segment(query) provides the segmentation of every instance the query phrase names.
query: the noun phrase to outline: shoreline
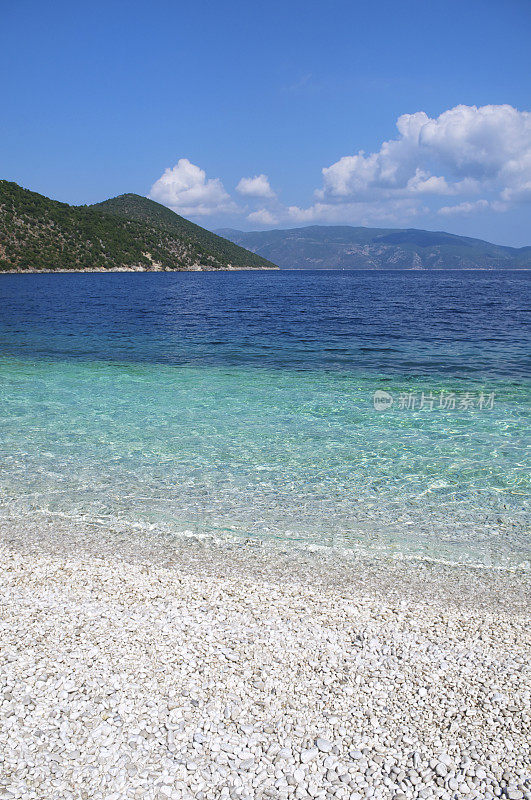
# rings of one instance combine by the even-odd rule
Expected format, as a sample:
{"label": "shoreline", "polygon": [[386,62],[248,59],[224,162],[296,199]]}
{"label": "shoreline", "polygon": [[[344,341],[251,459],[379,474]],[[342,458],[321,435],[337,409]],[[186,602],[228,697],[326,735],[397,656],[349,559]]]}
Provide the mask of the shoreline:
{"label": "shoreline", "polygon": [[217,272],[240,271],[276,271],[281,268],[241,267],[229,266],[222,268],[216,268],[199,265],[181,269],[164,269],[150,268],[122,267],[91,269],[45,269],[41,270],[31,269],[24,270],[18,269],[0,270],[0,274],[66,274],[73,273],[78,274],[82,273],[93,274],[116,273],[162,273],[185,272]]}
{"label": "shoreline", "polygon": [[123,267],[92,269],[75,269],[37,270],[33,269],[23,270],[18,269],[0,270],[0,274],[50,274],[87,273],[91,274],[114,273],[141,273],[207,272],[250,271],[254,272],[273,271],[309,271],[332,272],[338,271],[353,272],[420,272],[424,273],[433,272],[472,272],[479,271],[492,273],[497,272],[502,273],[531,271],[531,267],[523,267],[499,268],[491,267],[449,268],[438,267],[431,268],[406,267],[397,269],[389,268],[349,267],[342,268],[338,267],[320,267],[316,268],[308,267],[237,267],[231,266],[223,268],[214,268],[206,266],[199,266],[181,269],[163,269]]}
{"label": "shoreline", "polygon": [[4,693],[0,742],[6,753],[0,786],[21,797],[159,800],[336,798],[340,800],[424,798],[529,798],[531,792],[527,767],[529,627],[529,577],[421,564],[358,559],[347,564],[315,553],[299,555],[251,545],[217,545],[199,540],[165,540],[65,524],[6,520],[0,526],[3,553],[1,634]]}
{"label": "shoreline", "polygon": [[23,554],[93,557],[153,567],[174,568],[193,574],[199,572],[225,578],[237,573],[247,578],[262,580],[265,576],[280,584],[289,582],[340,591],[362,586],[369,595],[385,600],[392,596],[400,600],[405,593],[409,600],[435,606],[442,603],[462,609],[495,609],[505,613],[528,614],[531,609],[531,571],[520,566],[489,567],[476,563],[453,562],[425,557],[395,557],[383,551],[377,553],[326,546],[318,547],[287,541],[227,537],[226,539],[189,533],[170,533],[144,527],[115,527],[110,524],[53,514],[45,515],[38,513],[16,517],[9,514],[0,518],[0,547],[7,547]]}

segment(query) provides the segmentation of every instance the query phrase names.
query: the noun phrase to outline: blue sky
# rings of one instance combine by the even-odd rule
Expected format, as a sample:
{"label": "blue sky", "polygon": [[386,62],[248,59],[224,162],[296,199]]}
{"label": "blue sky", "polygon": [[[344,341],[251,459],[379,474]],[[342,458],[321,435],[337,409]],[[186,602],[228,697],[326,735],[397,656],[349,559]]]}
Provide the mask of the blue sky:
{"label": "blue sky", "polygon": [[403,0],[363,2],[195,2],[94,0],[89,4],[3,0],[0,33],[2,92],[0,135],[1,176],[52,197],[72,203],[90,203],[128,191],[151,196],[209,228],[229,226],[247,229],[335,223],[443,229],[513,245],[531,244],[531,71],[530,67],[531,7],[529,0]]}

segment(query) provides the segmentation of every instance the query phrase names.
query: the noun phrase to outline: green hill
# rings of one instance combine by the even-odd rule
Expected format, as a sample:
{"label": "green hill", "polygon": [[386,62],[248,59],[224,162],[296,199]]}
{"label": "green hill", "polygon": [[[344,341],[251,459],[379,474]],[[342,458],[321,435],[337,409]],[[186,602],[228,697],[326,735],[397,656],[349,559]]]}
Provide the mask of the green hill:
{"label": "green hill", "polygon": [[509,269],[531,267],[531,247],[514,248],[497,245],[481,240],[446,233],[412,229],[390,229],[338,226],[310,226],[296,229],[245,232],[231,229],[224,229],[217,232],[238,244],[274,261],[281,267],[290,268],[438,269]]}
{"label": "green hill", "polygon": [[195,225],[154,202],[135,195],[125,195],[95,206],[69,206],[20,187],[16,183],[0,180],[0,271],[90,270],[135,269],[141,270],[248,269],[277,268],[269,261]]}
{"label": "green hill", "polygon": [[177,214],[167,207],[147,198],[134,194],[125,194],[102,202],[92,207],[122,218],[133,220],[161,229],[168,235],[182,237],[196,245],[201,251],[213,256],[219,263],[230,264],[234,267],[243,268],[277,268],[275,264],[192,222]]}

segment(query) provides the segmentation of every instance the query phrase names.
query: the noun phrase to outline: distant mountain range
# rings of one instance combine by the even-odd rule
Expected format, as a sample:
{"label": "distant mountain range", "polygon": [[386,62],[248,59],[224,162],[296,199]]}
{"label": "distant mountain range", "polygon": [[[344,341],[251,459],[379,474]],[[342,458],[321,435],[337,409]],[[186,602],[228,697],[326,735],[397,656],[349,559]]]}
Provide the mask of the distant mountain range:
{"label": "distant mountain range", "polygon": [[293,229],[244,232],[233,229],[223,229],[215,231],[220,235],[274,262],[282,268],[342,268],[387,269],[500,269],[531,268],[531,247],[516,248],[501,246],[477,239],[445,233],[413,229],[392,229],[338,226],[311,226]]}
{"label": "distant mountain range", "polygon": [[92,206],[73,206],[55,201],[5,180],[0,180],[0,271],[84,270],[89,271],[124,270],[213,270],[236,269],[277,269],[275,264],[181,217],[166,207],[146,198],[133,194],[126,194]]}

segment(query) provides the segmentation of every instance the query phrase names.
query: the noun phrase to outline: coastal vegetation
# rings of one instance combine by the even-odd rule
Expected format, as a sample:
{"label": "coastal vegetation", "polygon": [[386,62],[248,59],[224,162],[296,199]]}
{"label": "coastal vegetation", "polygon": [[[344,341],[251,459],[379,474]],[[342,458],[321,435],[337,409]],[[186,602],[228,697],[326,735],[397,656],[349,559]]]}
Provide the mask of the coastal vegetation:
{"label": "coastal vegetation", "polygon": [[88,271],[122,269],[152,270],[229,269],[254,269],[275,268],[274,264],[192,223],[159,204],[136,195],[127,195],[93,206],[70,206],[25,189],[12,182],[0,180],[0,271],[83,270]]}

